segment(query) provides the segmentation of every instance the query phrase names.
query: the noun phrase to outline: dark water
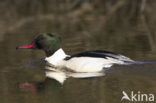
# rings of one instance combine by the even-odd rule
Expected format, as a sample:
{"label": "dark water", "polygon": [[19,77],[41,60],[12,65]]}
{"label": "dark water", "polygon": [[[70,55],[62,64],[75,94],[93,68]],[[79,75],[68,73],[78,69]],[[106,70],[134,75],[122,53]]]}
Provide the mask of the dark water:
{"label": "dark water", "polygon": [[[45,77],[44,71],[40,70],[33,69],[25,67],[25,66],[29,61],[44,57],[45,56],[43,52],[38,50],[22,50],[18,51],[14,48],[18,45],[30,43],[33,38],[39,33],[46,32],[51,32],[60,33],[62,40],[62,44],[64,49],[67,54],[72,54],[89,50],[93,50],[98,49],[111,51],[125,55],[135,60],[148,60],[146,61],[156,60],[156,50],[151,43],[148,35],[141,30],[136,27],[130,26],[124,27],[126,26],[119,27],[117,26],[114,28],[110,26],[110,27],[103,29],[101,27],[100,31],[90,32],[93,30],[85,30],[75,29],[73,30],[71,25],[64,29],[63,28],[59,29],[60,21],[58,22],[56,18],[56,22],[52,22],[39,20],[35,20],[31,23],[26,24],[21,28],[16,29],[15,31],[7,32],[1,37],[0,42],[0,66],[1,64],[0,73],[0,103],[81,103],[121,103],[122,91],[125,91],[128,95],[132,90],[136,93],[139,91],[144,94],[148,94],[152,93],[156,96],[156,63],[150,64],[137,65],[123,66],[116,66],[112,68],[108,71],[104,77],[93,78],[83,79],[78,79],[70,78],[66,80],[63,86],[54,80]],[[130,102],[125,100],[124,100],[124,102]]]}

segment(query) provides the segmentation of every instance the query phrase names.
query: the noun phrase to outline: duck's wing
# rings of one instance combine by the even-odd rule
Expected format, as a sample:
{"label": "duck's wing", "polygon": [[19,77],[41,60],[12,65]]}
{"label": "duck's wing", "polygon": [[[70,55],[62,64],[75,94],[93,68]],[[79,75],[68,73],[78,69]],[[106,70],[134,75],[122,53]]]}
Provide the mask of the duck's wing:
{"label": "duck's wing", "polygon": [[133,60],[125,56],[111,52],[99,50],[94,50],[96,51],[89,51],[76,54],[69,57],[65,58],[65,60],[69,60],[75,57],[86,57],[101,58],[107,59],[110,58],[115,59],[126,62],[135,62]]}

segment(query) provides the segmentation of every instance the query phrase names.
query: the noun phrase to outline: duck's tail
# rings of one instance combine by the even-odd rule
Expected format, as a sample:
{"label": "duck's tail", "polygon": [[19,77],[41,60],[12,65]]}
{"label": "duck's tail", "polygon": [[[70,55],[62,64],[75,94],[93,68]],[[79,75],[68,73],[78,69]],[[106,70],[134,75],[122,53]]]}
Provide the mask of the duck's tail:
{"label": "duck's tail", "polygon": [[125,63],[127,64],[131,64],[129,65],[134,64],[138,65],[145,64],[156,64],[156,60],[152,60],[150,61],[135,61]]}

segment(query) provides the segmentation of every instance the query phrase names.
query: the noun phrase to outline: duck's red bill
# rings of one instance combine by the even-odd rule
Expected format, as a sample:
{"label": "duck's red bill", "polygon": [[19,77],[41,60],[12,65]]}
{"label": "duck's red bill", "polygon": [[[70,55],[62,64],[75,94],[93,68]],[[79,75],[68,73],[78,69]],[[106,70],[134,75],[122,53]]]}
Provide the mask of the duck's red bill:
{"label": "duck's red bill", "polygon": [[19,46],[15,49],[30,49],[34,48],[35,44],[33,41],[31,44],[23,46]]}

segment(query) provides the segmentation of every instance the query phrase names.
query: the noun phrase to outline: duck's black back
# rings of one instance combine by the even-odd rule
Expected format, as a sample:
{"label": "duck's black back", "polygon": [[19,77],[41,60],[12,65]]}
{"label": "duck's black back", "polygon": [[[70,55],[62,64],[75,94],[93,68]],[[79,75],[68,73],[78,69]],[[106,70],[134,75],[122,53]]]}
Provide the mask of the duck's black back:
{"label": "duck's black back", "polygon": [[112,58],[124,61],[133,61],[131,59],[122,55],[107,51],[100,50],[97,50],[93,51],[88,51],[76,54],[73,55],[69,57],[66,57],[65,60],[69,60],[75,57],[90,57],[99,58],[103,58],[107,59],[108,57],[111,58]]}

